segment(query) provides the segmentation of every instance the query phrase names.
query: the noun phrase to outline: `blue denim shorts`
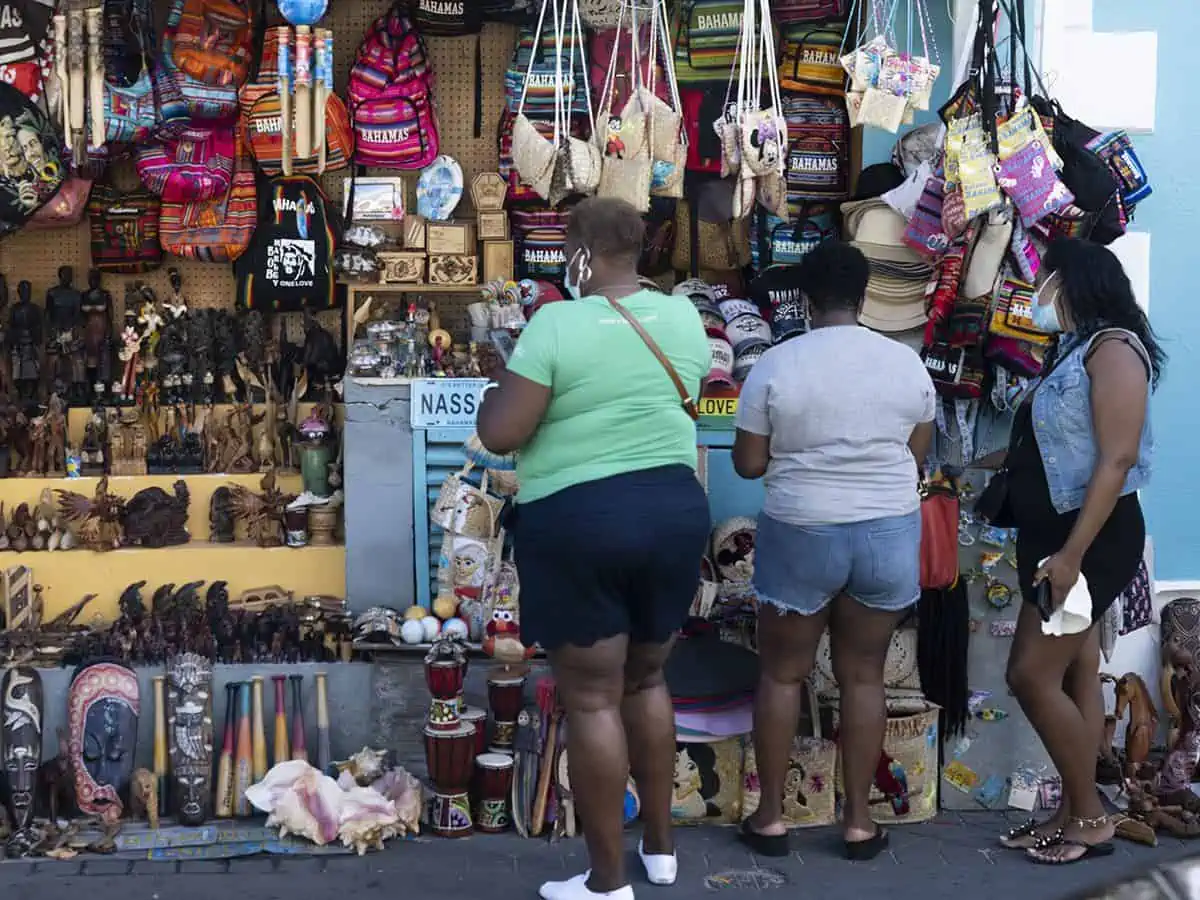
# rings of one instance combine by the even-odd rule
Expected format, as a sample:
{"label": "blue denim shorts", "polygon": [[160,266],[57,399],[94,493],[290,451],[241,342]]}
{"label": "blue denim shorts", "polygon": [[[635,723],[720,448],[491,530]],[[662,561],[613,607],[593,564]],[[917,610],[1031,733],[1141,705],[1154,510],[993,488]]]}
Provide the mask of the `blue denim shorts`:
{"label": "blue denim shorts", "polygon": [[788,612],[812,616],[825,608],[834,597],[843,592],[869,608],[892,612],[903,611],[920,598],[919,576],[920,510],[906,515],[854,523],[804,527],[784,523],[763,514],[759,516],[754,559],[754,584],[759,600]]}

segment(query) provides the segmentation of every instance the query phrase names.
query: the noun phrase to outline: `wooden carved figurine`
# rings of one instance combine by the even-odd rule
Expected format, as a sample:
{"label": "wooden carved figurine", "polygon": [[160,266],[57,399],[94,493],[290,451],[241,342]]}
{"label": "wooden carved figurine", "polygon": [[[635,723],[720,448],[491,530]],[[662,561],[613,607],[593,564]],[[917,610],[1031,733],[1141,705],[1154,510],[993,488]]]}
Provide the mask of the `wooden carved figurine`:
{"label": "wooden carved figurine", "polygon": [[113,378],[113,353],[114,349],[113,300],[112,295],[101,287],[101,272],[93,268],[88,274],[88,289],[82,296],[81,310],[83,317],[83,362],[86,376],[92,387],[94,401],[98,403],[105,398]]}
{"label": "wooden carved figurine", "polygon": [[80,473],[83,477],[104,475],[106,468],[107,424],[103,411],[99,406],[93,409],[85,428],[84,436],[80,449]]}
{"label": "wooden carved figurine", "polygon": [[215,543],[232,543],[235,539],[235,521],[232,492],[229,487],[223,486],[215,490],[210,500],[210,534],[209,541]]}
{"label": "wooden carved figurine", "polygon": [[17,290],[17,302],[11,307],[6,337],[11,358],[11,376],[21,402],[26,405],[36,402],[40,384],[41,364],[41,350],[43,339],[43,312],[32,300],[32,284],[27,281],[20,281]]}
{"label": "wooden carved figurine", "polygon": [[235,517],[242,519],[246,522],[248,534],[260,547],[275,547],[283,545],[284,533],[284,511],[295,495],[286,495],[277,489],[275,471],[266,472],[260,483],[260,492],[256,493],[240,485],[230,485],[231,496]]}
{"label": "wooden carved figurine", "polygon": [[46,431],[46,474],[50,477],[64,477],[66,472],[67,415],[63,401],[58,394],[52,394],[49,400],[47,411],[43,417]]}
{"label": "wooden carved figurine", "polygon": [[213,718],[212,681],[212,663],[197,654],[185,653],[169,659],[167,669],[167,726],[171,779],[170,795],[174,814],[181,824],[196,826],[205,822],[212,810]]}
{"label": "wooden carved figurine", "polygon": [[35,669],[23,666],[11,668],[5,673],[0,691],[0,710],[3,714],[2,732],[3,738],[3,769],[8,787],[8,811],[15,834],[9,850],[24,850],[27,844],[25,833],[33,821],[41,760],[43,725],[43,689],[40,676]]}
{"label": "wooden carved figurine", "polygon": [[39,791],[47,798],[51,821],[56,821],[63,815],[69,814],[75,805],[75,794],[71,767],[68,734],[62,729],[57,729],[57,755],[41,765],[38,774]]}
{"label": "wooden carved figurine", "polygon": [[159,827],[159,803],[157,778],[152,772],[144,768],[139,768],[133,774],[130,789],[131,818],[138,819],[145,817],[151,829],[157,831]]}
{"label": "wooden carved figurine", "polygon": [[125,502],[122,498],[108,493],[108,478],[103,476],[99,482],[92,498],[70,491],[57,489],[60,512],[66,521],[76,525],[80,542],[89,549],[103,551],[115,549],[121,545],[123,537],[122,520]]}
{"label": "wooden carved figurine", "polygon": [[186,482],[181,479],[173,484],[173,495],[158,487],[146,488],[136,493],[124,506],[122,521],[126,544],[157,548],[186,544],[190,539],[187,527],[189,501],[189,492]]}
{"label": "wooden carved figurine", "polygon": [[1197,766],[1200,762],[1200,672],[1186,653],[1173,648],[1171,661],[1176,677],[1173,684],[1175,704],[1180,713],[1178,734],[1174,744],[1170,746],[1156,779],[1155,792],[1160,803],[1179,805],[1191,812],[1200,812],[1200,799],[1192,793],[1191,786]]}
{"label": "wooden carved figurine", "polygon": [[1138,674],[1129,672],[1116,681],[1116,718],[1120,719],[1129,711],[1129,721],[1126,728],[1125,753],[1125,772],[1128,779],[1136,779],[1142,765],[1147,761],[1158,724],[1158,715],[1144,682]]}

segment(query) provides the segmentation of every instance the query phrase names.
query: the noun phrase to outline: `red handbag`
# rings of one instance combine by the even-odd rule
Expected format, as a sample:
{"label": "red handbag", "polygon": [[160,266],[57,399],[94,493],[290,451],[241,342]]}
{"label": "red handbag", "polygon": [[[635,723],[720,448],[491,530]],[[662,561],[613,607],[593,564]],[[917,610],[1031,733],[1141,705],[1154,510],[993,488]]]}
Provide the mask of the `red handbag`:
{"label": "red handbag", "polygon": [[73,175],[66,180],[55,196],[32,217],[25,227],[30,230],[39,230],[70,227],[77,225],[82,221],[93,184],[92,180]]}
{"label": "red handbag", "polygon": [[959,575],[958,554],[959,501],[957,491],[953,485],[943,481],[923,485],[921,491],[920,585],[922,589],[947,589],[955,583]]}

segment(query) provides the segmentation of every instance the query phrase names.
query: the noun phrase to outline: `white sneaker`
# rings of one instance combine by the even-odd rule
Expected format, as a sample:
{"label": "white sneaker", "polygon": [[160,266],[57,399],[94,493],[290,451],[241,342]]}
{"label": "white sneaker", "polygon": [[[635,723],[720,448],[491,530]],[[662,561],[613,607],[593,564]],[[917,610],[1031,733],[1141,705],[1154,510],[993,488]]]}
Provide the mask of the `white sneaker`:
{"label": "white sneaker", "polygon": [[643,843],[640,839],[637,852],[646,872],[648,880],[654,885],[667,886],[672,885],[676,882],[678,867],[677,857],[674,852],[670,854],[648,854],[644,852]]}
{"label": "white sneaker", "polygon": [[626,885],[616,890],[603,893],[593,892],[587,888],[586,882],[590,875],[589,871],[565,881],[552,881],[544,883],[539,890],[539,896],[544,900],[597,900],[602,897],[606,900],[633,900],[634,896],[632,885]]}

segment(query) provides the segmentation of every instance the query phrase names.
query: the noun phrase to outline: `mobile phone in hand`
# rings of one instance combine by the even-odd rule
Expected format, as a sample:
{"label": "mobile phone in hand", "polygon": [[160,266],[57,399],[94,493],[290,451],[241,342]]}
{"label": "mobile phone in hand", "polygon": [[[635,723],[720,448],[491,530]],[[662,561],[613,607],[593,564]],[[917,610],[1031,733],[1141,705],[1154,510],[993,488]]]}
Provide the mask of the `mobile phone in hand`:
{"label": "mobile phone in hand", "polygon": [[1034,585],[1035,593],[1035,605],[1043,622],[1048,622],[1054,611],[1054,607],[1051,582],[1049,578],[1044,578]]}

